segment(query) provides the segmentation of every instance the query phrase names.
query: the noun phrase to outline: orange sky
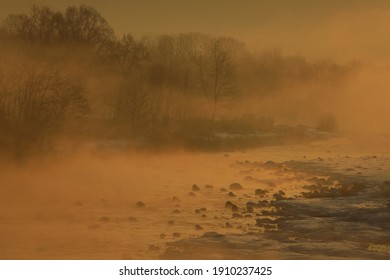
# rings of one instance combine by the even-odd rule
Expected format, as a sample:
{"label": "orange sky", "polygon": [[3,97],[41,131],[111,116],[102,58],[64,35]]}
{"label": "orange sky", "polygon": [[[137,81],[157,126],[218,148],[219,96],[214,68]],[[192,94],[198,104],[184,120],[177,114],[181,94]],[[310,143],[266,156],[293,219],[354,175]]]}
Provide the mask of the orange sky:
{"label": "orange sky", "polygon": [[285,0],[135,0],[16,0],[2,0],[0,4],[0,18],[4,19],[9,13],[16,13],[27,12],[32,4],[46,5],[54,9],[63,9],[67,6],[84,3],[97,9],[108,21],[118,35],[128,32],[135,34],[146,34],[192,32],[198,32],[230,35],[244,40],[251,49],[278,48],[287,53],[298,53],[313,58],[333,58],[343,62],[347,62],[354,59],[369,61],[373,60],[377,62],[390,61],[390,1],[386,0]]}

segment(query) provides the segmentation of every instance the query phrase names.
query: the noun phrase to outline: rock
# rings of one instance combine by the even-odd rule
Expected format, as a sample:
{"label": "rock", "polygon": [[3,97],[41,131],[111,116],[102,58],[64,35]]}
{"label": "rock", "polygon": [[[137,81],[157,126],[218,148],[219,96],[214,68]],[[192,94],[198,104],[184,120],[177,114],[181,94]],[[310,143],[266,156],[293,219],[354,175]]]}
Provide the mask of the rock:
{"label": "rock", "polygon": [[175,232],[171,235],[173,235],[173,237],[178,238],[181,236],[181,233],[177,232]]}
{"label": "rock", "polygon": [[233,192],[229,192],[228,195],[230,197],[236,197],[236,196]]}
{"label": "rock", "polygon": [[139,201],[136,203],[136,207],[139,208],[145,208],[145,204],[141,201]]}
{"label": "rock", "polygon": [[207,189],[213,189],[213,186],[209,184],[206,184],[205,187]]}
{"label": "rock", "polygon": [[191,192],[190,191],[188,195],[191,197],[195,197],[197,195],[195,193]]}
{"label": "rock", "polygon": [[266,200],[262,200],[257,202],[258,206],[259,207],[269,207],[269,202]]}
{"label": "rock", "polygon": [[231,209],[233,213],[234,212],[238,212],[239,210],[237,206],[235,205],[233,205]]}
{"label": "rock", "polygon": [[233,183],[228,187],[232,190],[241,190],[244,188],[240,185],[242,184],[237,183]]}
{"label": "rock", "polygon": [[233,213],[232,216],[232,218],[242,218],[243,216],[241,214],[237,213]]}
{"label": "rock", "polygon": [[173,212],[174,214],[178,214],[182,212],[181,211],[177,209],[176,208]]}
{"label": "rock", "polygon": [[195,225],[195,230],[203,230],[203,227],[199,225]]}
{"label": "rock", "polygon": [[130,217],[128,218],[129,222],[137,222],[137,219],[134,217]]}
{"label": "rock", "polygon": [[174,225],[175,224],[173,220],[169,220],[171,221],[168,221],[168,225]]}
{"label": "rock", "polygon": [[216,232],[207,232],[203,234],[202,237],[209,238],[221,238],[225,236],[221,234]]}
{"label": "rock", "polygon": [[224,188],[220,188],[221,193],[222,192],[226,192],[227,190]]}
{"label": "rock", "polygon": [[247,201],[246,206],[248,208],[258,208],[258,203],[254,202],[250,202],[252,201],[248,202]]}
{"label": "rock", "polygon": [[284,197],[278,193],[274,193],[276,194],[273,194],[274,199],[277,201],[285,199],[285,197]]}
{"label": "rock", "polygon": [[233,227],[230,223],[226,222],[225,227],[228,228],[232,228]]}
{"label": "rock", "polygon": [[202,207],[203,208],[195,209],[195,213],[198,214],[206,212],[208,210],[206,208]]}
{"label": "rock", "polygon": [[225,208],[231,209],[232,211],[233,207],[235,207],[237,208],[237,206],[233,203],[231,201],[227,201],[225,204]]}
{"label": "rock", "polygon": [[207,218],[207,216],[208,215],[204,214],[200,217],[205,218]]}
{"label": "rock", "polygon": [[173,198],[172,196],[172,201],[175,202],[181,202],[181,201],[178,197],[174,196]]}
{"label": "rock", "polygon": [[260,196],[264,196],[269,192],[266,190],[260,189],[256,189],[255,191],[255,195]]}
{"label": "rock", "polygon": [[160,239],[165,239],[166,235],[163,233],[160,234]]}
{"label": "rock", "polygon": [[199,192],[200,190],[200,188],[195,184],[193,184],[192,187],[192,191],[195,192]]}

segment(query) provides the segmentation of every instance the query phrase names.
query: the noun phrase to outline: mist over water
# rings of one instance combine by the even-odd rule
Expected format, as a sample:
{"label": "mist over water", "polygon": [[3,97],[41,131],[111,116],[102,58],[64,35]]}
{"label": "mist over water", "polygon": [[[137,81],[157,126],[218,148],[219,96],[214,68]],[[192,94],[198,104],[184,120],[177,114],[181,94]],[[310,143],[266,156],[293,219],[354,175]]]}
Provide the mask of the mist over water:
{"label": "mist over water", "polygon": [[[239,36],[217,35],[189,32],[147,35],[116,34],[104,12],[88,6],[70,6],[61,10],[52,7],[36,6],[5,17],[0,30],[0,259],[386,259],[390,257],[389,238],[390,210],[389,76],[388,57],[377,41],[386,28],[386,10],[375,12],[375,4],[370,11],[371,25],[380,25],[373,34],[361,36],[349,32],[352,27],[347,21],[358,22],[362,17],[362,3],[351,10],[325,5],[321,19],[311,29],[301,21],[303,42],[292,41],[285,49],[273,48],[289,38],[284,24],[277,25],[264,48],[258,41],[245,38],[254,30],[249,28]],[[305,45],[303,55],[291,50],[304,43],[303,35],[316,38],[324,36],[329,44],[323,46]],[[363,38],[372,43],[360,44],[354,47],[353,42],[360,42]],[[296,20],[283,10],[287,22]],[[259,34],[272,30],[262,25]]]}

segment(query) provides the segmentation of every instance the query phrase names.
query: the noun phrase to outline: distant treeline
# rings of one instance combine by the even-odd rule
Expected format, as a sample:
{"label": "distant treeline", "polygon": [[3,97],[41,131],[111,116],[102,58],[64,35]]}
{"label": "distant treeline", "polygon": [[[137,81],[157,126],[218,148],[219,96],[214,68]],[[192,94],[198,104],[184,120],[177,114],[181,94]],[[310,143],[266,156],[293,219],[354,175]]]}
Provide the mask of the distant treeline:
{"label": "distant treeline", "polygon": [[232,38],[214,36],[196,33],[134,37],[129,33],[118,37],[102,15],[93,8],[82,5],[69,7],[62,12],[45,7],[33,6],[27,14],[10,15],[3,21],[0,32],[0,149],[15,154],[21,154],[38,149],[47,149],[58,135],[78,136],[88,139],[133,139],[142,137],[149,139],[158,136],[156,141],[173,140],[172,135],[183,135],[183,131],[192,130],[188,126],[203,126],[207,121],[209,130],[202,133],[210,133],[228,119],[234,120],[237,127],[245,124],[237,124],[237,120],[256,119],[253,123],[260,123],[252,130],[269,130],[270,118],[262,118],[262,112],[247,112],[251,117],[242,117],[246,111],[235,109],[242,100],[256,98],[260,100],[274,95],[287,94],[288,90],[302,85],[337,86],[345,81],[354,69],[354,65],[340,65],[329,60],[311,62],[299,55],[285,55],[278,50],[250,52],[241,41]]}

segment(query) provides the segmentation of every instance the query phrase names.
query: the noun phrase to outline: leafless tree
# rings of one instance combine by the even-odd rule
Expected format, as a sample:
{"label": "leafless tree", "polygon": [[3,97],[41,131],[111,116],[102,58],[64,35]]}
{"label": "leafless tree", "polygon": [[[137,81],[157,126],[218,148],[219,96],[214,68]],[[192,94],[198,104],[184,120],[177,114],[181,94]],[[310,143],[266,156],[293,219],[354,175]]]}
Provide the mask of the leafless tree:
{"label": "leafless tree", "polygon": [[235,93],[236,90],[235,85],[235,71],[234,66],[231,60],[231,57],[224,42],[219,39],[215,39],[210,42],[207,42],[204,51],[203,55],[199,56],[198,60],[199,74],[201,86],[202,89],[209,99],[212,105],[212,119],[216,120],[217,108],[221,100]]}

